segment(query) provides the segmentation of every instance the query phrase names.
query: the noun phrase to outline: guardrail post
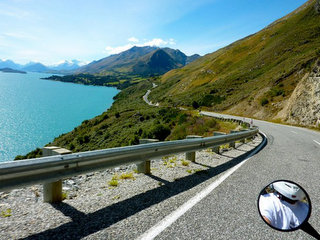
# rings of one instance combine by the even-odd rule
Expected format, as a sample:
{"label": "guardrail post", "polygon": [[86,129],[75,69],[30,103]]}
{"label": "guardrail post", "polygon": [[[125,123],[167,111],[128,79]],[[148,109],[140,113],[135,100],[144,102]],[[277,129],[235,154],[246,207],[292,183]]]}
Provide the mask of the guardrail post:
{"label": "guardrail post", "polygon": [[[212,151],[218,154],[219,154],[219,152],[220,146],[214,146],[212,149]],[[215,132],[214,131],[213,136],[225,135],[225,133],[221,132]]]}
{"label": "guardrail post", "polygon": [[[245,143],[246,143],[246,138],[245,138],[241,140],[240,141],[240,142]],[[239,130],[242,132],[248,131],[246,130]]]}
{"label": "guardrail post", "polygon": [[[186,152],[186,160],[188,160],[192,162],[195,162],[196,154],[196,152]],[[202,138],[202,136],[194,135],[189,135],[185,138],[187,139]]]}
{"label": "guardrail post", "polygon": [[[258,134],[254,135],[251,137],[247,138],[248,141],[250,141],[254,140],[257,135]],[[250,126],[250,130],[253,130],[255,128],[251,127]]]}
{"label": "guardrail post", "polygon": [[[60,202],[63,200],[62,197],[62,180],[60,179],[59,181],[53,182],[43,184],[43,201],[46,202],[51,203],[56,202]],[[42,149],[44,158],[46,156],[61,155],[68,154],[72,153],[72,152],[66,149],[53,146],[49,147],[45,147]]]}
{"label": "guardrail post", "polygon": [[[229,145],[229,147],[235,148],[235,142],[230,142]],[[231,130],[230,133],[232,134],[233,133],[237,133],[238,131]]]}
{"label": "guardrail post", "polygon": [[[151,163],[149,159],[147,160],[146,160],[138,164],[137,165],[137,169],[138,173],[150,174],[151,172]],[[139,144],[144,144],[158,142],[160,141],[157,139],[139,139]]]}

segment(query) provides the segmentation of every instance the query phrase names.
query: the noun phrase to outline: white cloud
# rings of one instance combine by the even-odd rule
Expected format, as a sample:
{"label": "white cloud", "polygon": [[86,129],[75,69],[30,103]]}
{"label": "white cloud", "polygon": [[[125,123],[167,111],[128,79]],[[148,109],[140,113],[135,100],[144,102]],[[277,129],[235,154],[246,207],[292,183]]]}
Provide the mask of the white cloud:
{"label": "white cloud", "polygon": [[169,39],[169,44],[171,45],[175,45],[176,43],[174,39],[172,38]]}
{"label": "white cloud", "polygon": [[25,39],[32,40],[36,40],[38,39],[34,36],[32,36],[29,34],[24,33],[20,32],[5,32],[7,33],[3,33],[3,36],[11,38],[20,39],[24,40]]}
{"label": "white cloud", "polygon": [[131,44],[125,44],[127,45],[115,47],[108,46],[104,49],[110,54],[116,54],[127,50],[133,47],[135,45],[133,44],[129,43]]}
{"label": "white cloud", "polygon": [[6,17],[10,17],[18,19],[26,19],[32,17],[33,17],[33,14],[31,12],[20,9],[22,8],[13,7],[9,5],[4,3],[0,3],[0,15]]}
{"label": "white cloud", "polygon": [[164,40],[159,38],[154,38],[156,39],[152,39],[151,41],[146,42],[143,44],[141,45],[144,46],[155,46],[159,47],[159,46],[168,44],[168,42]]}
{"label": "white cloud", "polygon": [[139,39],[135,38],[136,37],[132,37],[127,40],[130,42],[135,42],[135,43],[139,42]]}
{"label": "white cloud", "polygon": [[[174,39],[170,38],[169,40],[164,40],[160,38],[155,38],[149,41],[145,39],[143,40],[146,42],[138,44],[130,43],[129,43],[125,45],[116,47],[107,46],[105,49],[108,53],[109,54],[117,54],[121,52],[125,51],[133,47],[134,46],[142,47],[146,46],[150,46],[159,47],[167,45],[174,45],[176,44]],[[136,38],[132,37],[127,40],[130,42],[137,42],[133,40],[137,40],[140,41]]]}

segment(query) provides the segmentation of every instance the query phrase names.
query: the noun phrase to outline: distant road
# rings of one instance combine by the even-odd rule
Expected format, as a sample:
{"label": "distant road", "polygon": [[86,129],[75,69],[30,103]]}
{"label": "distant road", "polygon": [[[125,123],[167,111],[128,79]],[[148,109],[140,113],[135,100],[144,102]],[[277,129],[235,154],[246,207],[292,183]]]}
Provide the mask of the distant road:
{"label": "distant road", "polygon": [[[159,106],[159,104],[158,103],[154,104],[148,100],[148,97],[151,92],[151,90],[148,90],[144,96],[143,95],[143,99],[148,105],[153,106]],[[157,88],[155,87],[159,86],[154,83],[153,84],[153,88]]]}
{"label": "distant road", "polygon": [[[206,197],[184,214],[171,225],[163,229],[154,239],[253,239],[315,239],[300,230],[293,232],[280,232],[272,229],[265,224],[260,217],[257,208],[257,199],[260,192],[266,185],[275,180],[282,179],[286,179],[294,181],[301,185],[309,194],[312,204],[312,214],[308,222],[317,230],[320,232],[320,133],[306,129],[271,123],[263,121],[253,120],[253,124],[257,125],[266,135],[268,140],[267,146],[260,152],[247,161],[235,172],[215,189]],[[224,115],[206,112],[202,112],[203,115],[214,116],[224,116]]]}

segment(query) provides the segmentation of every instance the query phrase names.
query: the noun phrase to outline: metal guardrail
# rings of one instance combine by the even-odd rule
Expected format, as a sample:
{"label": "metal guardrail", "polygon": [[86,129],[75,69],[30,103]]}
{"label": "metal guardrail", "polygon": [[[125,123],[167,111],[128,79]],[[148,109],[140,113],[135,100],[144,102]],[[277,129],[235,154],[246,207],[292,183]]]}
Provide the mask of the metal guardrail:
{"label": "metal guardrail", "polygon": [[59,155],[26,160],[22,160],[10,162],[0,163],[0,191],[9,190],[15,188],[41,183],[41,184],[53,182],[61,179],[99,170],[127,164],[138,163],[150,159],[183,152],[189,152],[222,145],[252,137],[258,133],[259,129],[255,127],[249,130],[218,136],[163,142],[152,143],[123,147],[92,151],[63,155]]}

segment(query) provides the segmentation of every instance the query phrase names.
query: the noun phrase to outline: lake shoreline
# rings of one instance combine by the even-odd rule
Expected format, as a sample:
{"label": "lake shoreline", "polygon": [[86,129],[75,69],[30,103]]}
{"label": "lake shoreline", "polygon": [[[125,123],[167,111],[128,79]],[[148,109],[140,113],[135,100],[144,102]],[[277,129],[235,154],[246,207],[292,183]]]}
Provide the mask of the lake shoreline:
{"label": "lake shoreline", "polygon": [[98,86],[94,86],[75,84],[63,84],[62,82],[50,81],[43,81],[39,78],[49,76],[49,74],[37,73],[19,74],[17,73],[7,74],[0,72],[0,91],[3,91],[0,97],[0,162],[12,161],[18,155],[25,154],[41,146],[42,147],[52,141],[57,137],[69,132],[87,119],[93,118],[103,113],[109,109],[114,102],[113,97],[120,91],[113,87],[102,88]]}

